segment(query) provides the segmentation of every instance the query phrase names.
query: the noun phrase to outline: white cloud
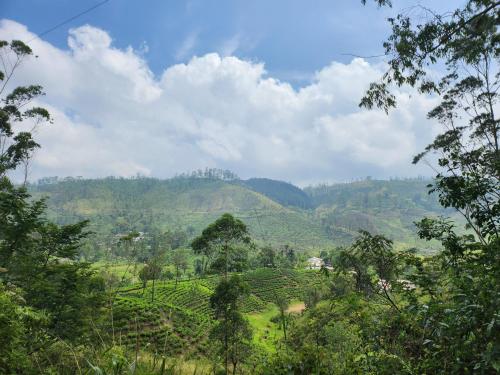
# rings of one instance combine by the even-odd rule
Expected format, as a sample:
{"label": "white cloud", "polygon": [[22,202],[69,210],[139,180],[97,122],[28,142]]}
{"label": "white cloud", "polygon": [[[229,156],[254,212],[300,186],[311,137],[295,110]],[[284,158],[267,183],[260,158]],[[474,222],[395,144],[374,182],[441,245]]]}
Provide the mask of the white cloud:
{"label": "white cloud", "polygon": [[[159,79],[154,77],[141,53],[130,48],[123,50],[113,47],[112,38],[104,31],[87,25],[71,30],[68,40],[69,50],[61,50],[42,40],[34,40],[31,44],[38,59],[26,60],[13,84],[38,83],[43,85],[47,93],[42,103],[48,107],[56,121],[39,130],[37,137],[43,148],[36,153],[32,177],[51,175],[80,175],[89,177],[112,175],[132,176],[138,173],[164,177],[180,172],[207,166],[229,168],[244,177],[265,176],[301,183],[366,176],[414,175],[428,171],[410,165],[411,158],[435,135],[435,127],[425,119],[425,114],[434,104],[431,98],[398,92],[399,107],[388,116],[379,111],[366,111],[358,108],[358,102],[368,84],[380,77],[384,66],[372,65],[361,59],[354,59],[350,64],[332,63],[318,72],[310,84],[298,90],[267,75],[263,64],[242,60],[232,56],[223,57],[215,53],[193,58],[188,62],[167,67]],[[34,36],[24,26],[4,19],[0,24],[0,38],[29,40]]]}

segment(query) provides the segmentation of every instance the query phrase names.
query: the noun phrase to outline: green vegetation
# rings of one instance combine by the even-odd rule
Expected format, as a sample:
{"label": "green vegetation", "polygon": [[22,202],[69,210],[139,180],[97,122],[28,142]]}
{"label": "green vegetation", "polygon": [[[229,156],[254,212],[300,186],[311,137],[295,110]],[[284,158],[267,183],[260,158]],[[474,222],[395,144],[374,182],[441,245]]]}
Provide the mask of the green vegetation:
{"label": "green vegetation", "polygon": [[[85,221],[59,226],[47,220],[44,215],[46,207],[44,199],[32,201],[24,185],[17,187],[8,179],[8,174],[24,166],[24,177],[31,154],[39,147],[29,132],[15,132],[12,125],[22,120],[38,125],[45,124],[51,118],[44,108],[30,107],[30,103],[43,94],[42,87],[35,85],[18,87],[8,94],[3,96],[6,85],[1,85],[2,105],[0,109],[0,312],[1,343],[0,348],[0,372],[8,374],[21,373],[33,373],[36,366],[56,371],[63,356],[61,345],[84,345],[95,337],[90,325],[100,318],[99,311],[103,305],[104,287],[103,280],[95,276],[89,264],[78,261],[80,243],[88,234]],[[13,61],[0,75],[0,80],[9,79],[22,61],[32,55],[31,49],[21,41],[0,42],[1,61]],[[50,364],[54,359],[59,363],[54,366]]]}
{"label": "green vegetation", "polygon": [[310,197],[304,191],[290,183],[263,178],[252,178],[242,182],[244,186],[247,186],[251,189],[262,194],[284,206],[295,207],[306,209],[313,207]]}
{"label": "green vegetation", "polygon": [[[204,178],[178,177],[170,180],[140,179],[62,180],[43,182],[29,187],[35,197],[48,197],[48,216],[62,225],[85,219],[90,220],[90,229],[96,233],[88,247],[88,253],[98,257],[106,257],[102,248],[113,246],[115,235],[135,231],[148,233],[172,230],[182,233],[188,238],[192,238],[225,212],[229,212],[246,223],[253,238],[258,243],[276,246],[288,244],[299,250],[315,250],[351,243],[360,229],[382,234],[394,239],[400,248],[407,246],[418,246],[424,251],[432,251],[440,247],[437,242],[427,243],[417,238],[414,222],[425,216],[452,215],[457,222],[464,221],[450,210],[442,209],[435,195],[428,195],[426,185],[432,181],[418,179],[385,181],[369,180],[325,186],[308,187],[303,191],[287,183],[264,179],[266,187],[256,191],[254,182],[262,179],[228,181]],[[291,190],[304,200],[307,195],[309,204],[292,200],[285,202],[277,197]],[[252,188],[247,185],[252,180]]]}
{"label": "green vegetation", "polygon": [[277,324],[272,320],[278,315],[278,310],[276,306],[270,304],[262,311],[248,314],[248,319],[253,331],[253,341],[255,346],[266,352],[273,353],[276,351],[276,346],[282,337],[282,332]]}
{"label": "green vegetation", "polygon": [[111,178],[99,180],[84,180],[68,179],[50,183],[44,182],[29,187],[34,197],[48,197],[48,217],[62,224],[84,219],[90,219],[90,229],[97,233],[97,244],[89,245],[92,253],[99,252],[100,244],[109,245],[113,240],[113,235],[135,231],[150,233],[154,231],[181,230],[191,238],[224,213],[229,212],[246,223],[254,239],[263,243],[281,244],[286,243],[303,249],[321,245],[327,245],[329,241],[320,224],[313,219],[313,213],[294,207],[285,207],[269,198],[242,185],[238,182],[204,178],[179,177],[168,180],[160,180],[144,178],[136,179],[125,179]]}
{"label": "green vegetation", "polygon": [[[69,180],[32,186],[33,197],[24,185],[14,186],[7,174],[23,169],[24,177],[32,154],[38,146],[29,132],[14,132],[11,125],[22,120],[40,123],[51,119],[46,109],[26,107],[43,92],[40,86],[18,87],[5,96],[1,87],[0,133],[0,372],[7,374],[173,374],[177,373],[306,374],[492,374],[500,372],[500,153],[498,141],[499,122],[494,113],[498,99],[500,47],[498,33],[500,3],[487,0],[469,0],[464,8],[444,17],[429,11],[424,24],[414,27],[410,18],[403,15],[391,20],[392,34],[384,46],[390,59],[388,73],[370,87],[360,105],[388,110],[397,104],[390,84],[407,85],[439,95],[441,102],[428,114],[446,129],[414,162],[435,151],[440,171],[430,186],[442,208],[416,187],[425,181],[363,181],[346,185],[306,188],[308,199],[295,188],[268,180],[241,181],[229,171],[209,170],[165,181],[150,179]],[[321,249],[318,270],[305,270],[304,253],[289,245],[288,233],[318,235],[316,245],[328,242],[328,237],[341,243],[361,228],[354,240],[341,248]],[[440,217],[422,217],[416,226],[420,241],[439,243],[442,251],[428,255],[412,247],[400,248],[409,236],[405,229],[411,215],[444,214],[454,208],[467,224],[466,230],[456,230],[457,221]],[[267,227],[277,236],[255,244],[255,226],[248,228],[242,215],[258,208],[276,218],[275,211],[288,219]],[[23,59],[31,55],[31,49],[20,41],[0,42],[0,52],[14,63],[0,78],[8,81]],[[428,66],[443,62],[448,74],[437,82],[427,77]],[[94,250],[107,261],[92,265],[81,260]],[[88,243],[87,221],[76,220],[91,217],[98,232]],[[48,214],[45,200],[36,197],[48,193],[53,203]],[[463,116],[470,116],[466,125],[456,123]],[[234,209],[238,217],[220,211]],[[379,6],[390,5],[390,1],[378,0]],[[398,244],[384,234],[389,230]],[[59,224],[49,221],[59,214]]]}
{"label": "green vegetation", "polygon": [[[122,288],[118,292],[114,306],[114,335],[131,348],[136,344],[137,331],[141,332],[141,348],[149,344],[161,349],[167,339],[166,354],[171,355],[182,354],[187,358],[191,357],[196,358],[208,352],[207,336],[212,324],[212,310],[210,306],[210,298],[219,282],[220,276],[211,276],[198,279],[181,280],[176,287],[175,281],[161,281],[156,284],[155,301],[151,303],[152,286],[150,282],[144,292],[140,284]],[[266,323],[279,328],[271,319],[270,313],[279,312],[274,306],[275,296],[285,290],[290,300],[303,300],[307,289],[312,285],[320,283],[320,276],[316,271],[298,270],[279,270],[263,268],[243,273],[242,280],[248,285],[249,293],[241,301],[241,311],[248,315],[250,322],[255,325]],[[266,348],[273,346],[273,337],[268,335],[269,340],[262,340],[263,334],[261,329],[256,338]]]}

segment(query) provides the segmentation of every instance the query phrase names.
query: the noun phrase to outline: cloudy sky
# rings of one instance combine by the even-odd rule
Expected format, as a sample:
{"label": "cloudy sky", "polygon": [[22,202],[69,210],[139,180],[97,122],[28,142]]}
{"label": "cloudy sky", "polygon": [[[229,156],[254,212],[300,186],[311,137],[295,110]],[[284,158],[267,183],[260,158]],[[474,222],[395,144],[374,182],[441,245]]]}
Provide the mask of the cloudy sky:
{"label": "cloudy sky", "polygon": [[[404,90],[398,91],[399,107],[387,116],[383,112],[360,110],[357,105],[368,84],[379,77],[385,70],[384,60],[355,58],[351,55],[371,56],[382,53],[381,44],[389,32],[385,19],[400,11],[418,11],[409,7],[417,2],[426,6],[426,1],[394,1],[394,8],[382,10],[373,5],[363,7],[358,0],[319,1],[286,0],[266,1],[216,1],[110,0],[98,8],[39,38],[33,39],[39,34],[100,1],[1,0],[0,39],[28,41],[38,58],[25,61],[11,85],[37,83],[43,85],[47,94],[40,101],[52,114],[55,123],[38,128],[36,136],[42,147],[36,154],[30,175],[31,179],[47,176],[81,176],[90,177],[143,175],[161,177],[205,167],[228,168],[244,178],[255,176],[281,179],[301,185],[331,181],[344,181],[369,175],[375,177],[431,175],[427,166],[411,166],[411,158],[431,140],[440,128],[426,120],[426,112],[436,103],[435,99]],[[440,11],[454,8],[457,2],[440,2]]]}

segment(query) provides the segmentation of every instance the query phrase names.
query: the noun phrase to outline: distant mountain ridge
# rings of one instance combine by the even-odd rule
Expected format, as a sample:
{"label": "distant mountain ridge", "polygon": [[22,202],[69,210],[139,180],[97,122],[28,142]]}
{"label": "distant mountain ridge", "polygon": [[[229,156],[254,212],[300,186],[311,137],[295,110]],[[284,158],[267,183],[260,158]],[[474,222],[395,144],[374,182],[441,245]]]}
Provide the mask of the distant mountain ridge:
{"label": "distant mountain ridge", "polygon": [[277,202],[285,206],[292,206],[304,209],[314,208],[310,196],[300,188],[290,183],[266,178],[252,178],[247,180],[242,181],[243,184],[253,190],[260,193]]}
{"label": "distant mountain ridge", "polygon": [[361,228],[388,236],[402,246],[428,246],[417,239],[413,222],[425,216],[449,215],[454,213],[442,209],[434,196],[427,193],[427,180],[416,179],[406,180],[367,180],[350,183],[318,186],[301,189],[289,183],[265,178],[254,178],[242,180],[226,173],[223,178],[214,177],[195,176],[181,176],[165,180],[151,178],[59,179],[45,179],[37,184],[29,185],[34,197],[48,196],[49,217],[60,223],[69,223],[84,219],[91,220],[91,228],[99,237],[131,230],[147,231],[180,228],[194,236],[224,212],[230,212],[247,223],[253,236],[258,242],[276,245],[289,244],[301,249],[349,244]]}

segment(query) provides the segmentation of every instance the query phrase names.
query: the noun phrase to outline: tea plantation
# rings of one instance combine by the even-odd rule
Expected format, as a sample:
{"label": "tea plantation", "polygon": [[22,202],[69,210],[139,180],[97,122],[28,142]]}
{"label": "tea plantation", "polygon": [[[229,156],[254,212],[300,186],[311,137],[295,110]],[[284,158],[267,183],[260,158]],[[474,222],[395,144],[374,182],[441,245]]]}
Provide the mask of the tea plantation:
{"label": "tea plantation", "polygon": [[[195,358],[207,353],[208,349],[207,335],[213,322],[209,300],[218,282],[218,275],[205,278],[179,281],[176,287],[175,281],[164,281],[156,282],[154,290],[154,300],[152,296],[153,290],[151,283],[144,291],[140,285],[134,285],[119,291],[113,305],[113,316],[110,331],[116,341],[132,348],[145,349],[169,355],[178,355],[182,353],[185,358]],[[264,311],[275,299],[277,294],[285,295],[290,300],[303,300],[306,289],[320,283],[320,276],[316,271],[300,270],[283,270],[263,268],[242,274],[242,278],[247,282],[250,288],[250,293],[242,302],[242,310],[248,314],[255,314]]]}

